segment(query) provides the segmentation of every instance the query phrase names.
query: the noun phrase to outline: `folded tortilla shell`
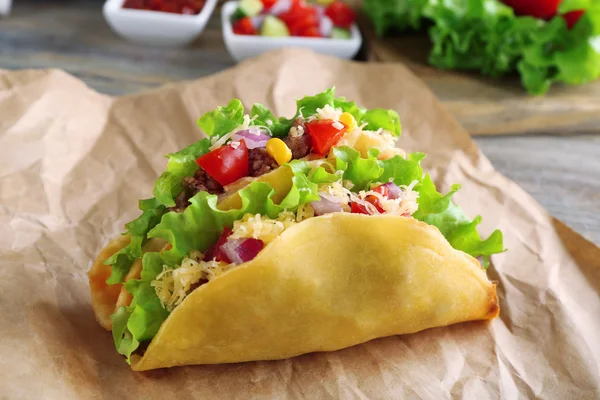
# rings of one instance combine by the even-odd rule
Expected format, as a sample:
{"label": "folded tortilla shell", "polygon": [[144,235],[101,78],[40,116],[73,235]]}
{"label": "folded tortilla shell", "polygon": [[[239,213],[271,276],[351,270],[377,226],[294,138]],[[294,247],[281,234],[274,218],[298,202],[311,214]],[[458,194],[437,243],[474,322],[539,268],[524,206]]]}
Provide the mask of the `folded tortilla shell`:
{"label": "folded tortilla shell", "polygon": [[170,314],[142,357],[132,356],[133,370],[144,370],[181,365],[227,363],[248,361],[281,359],[311,352],[336,350],[386,336],[411,333],[465,321],[491,319],[498,315],[499,309],[495,284],[489,281],[476,259],[452,248],[436,227],[408,218],[388,215],[376,216],[336,213],[306,220],[290,228],[267,246],[254,260],[236,267],[195,290]]}

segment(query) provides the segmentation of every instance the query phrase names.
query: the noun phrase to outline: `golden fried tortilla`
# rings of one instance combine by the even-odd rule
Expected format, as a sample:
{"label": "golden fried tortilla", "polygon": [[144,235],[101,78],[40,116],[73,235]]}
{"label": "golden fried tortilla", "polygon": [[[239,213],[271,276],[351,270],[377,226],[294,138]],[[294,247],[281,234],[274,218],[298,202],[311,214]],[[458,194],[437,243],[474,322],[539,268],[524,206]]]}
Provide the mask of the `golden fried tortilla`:
{"label": "golden fried tortilla", "polygon": [[498,316],[499,310],[495,284],[489,281],[476,259],[452,248],[437,228],[411,218],[390,215],[372,216],[343,213],[335,213],[306,220],[290,228],[267,246],[254,260],[236,267],[195,290],[172,312],[148,347],[144,355],[132,357],[132,368],[137,371],[182,365],[226,363],[280,359],[317,351],[332,351],[389,335],[406,334],[465,321],[490,319]]}

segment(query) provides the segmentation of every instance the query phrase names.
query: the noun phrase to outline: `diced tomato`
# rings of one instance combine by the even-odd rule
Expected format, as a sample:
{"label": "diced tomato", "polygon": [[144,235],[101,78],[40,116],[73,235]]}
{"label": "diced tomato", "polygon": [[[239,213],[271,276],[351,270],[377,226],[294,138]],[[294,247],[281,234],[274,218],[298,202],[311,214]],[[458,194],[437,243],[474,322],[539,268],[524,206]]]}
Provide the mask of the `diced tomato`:
{"label": "diced tomato", "polygon": [[563,17],[567,23],[568,29],[572,29],[576,24],[584,13],[586,11],[582,10],[576,10],[567,13],[563,15]]}
{"label": "diced tomato", "polygon": [[[523,15],[548,20],[557,15],[559,6],[562,0],[501,0],[513,9],[516,15]],[[569,29],[573,28],[585,11],[583,10],[575,10],[562,15],[566,22]]]}
{"label": "diced tomato", "polygon": [[364,214],[369,214],[365,206],[356,202],[352,202],[350,203],[351,209],[351,213]]}
{"label": "diced tomato", "polygon": [[261,0],[263,5],[263,12],[268,10],[273,7],[278,0]]}
{"label": "diced tomato", "polygon": [[307,130],[312,140],[313,148],[318,155],[326,155],[334,144],[335,145],[348,129],[348,126],[338,123],[344,126],[340,129],[335,126],[336,122],[332,120],[314,120],[316,121],[309,122],[305,124]]}
{"label": "diced tomato", "polygon": [[525,15],[543,19],[549,19],[556,15],[558,6],[562,0],[503,0],[504,3],[513,8],[516,15]]}
{"label": "diced tomato", "polygon": [[278,15],[278,16],[287,26],[290,31],[291,35],[297,36],[309,28],[318,28],[320,22],[315,8],[302,1],[295,0],[292,4],[289,10]]}
{"label": "diced tomato", "polygon": [[240,35],[256,35],[256,30],[252,22],[251,18],[247,17],[243,17],[233,22],[232,28],[234,33]]}
{"label": "diced tomato", "polygon": [[237,146],[231,144],[221,147],[202,156],[197,159],[196,163],[221,185],[225,186],[236,181],[241,178],[247,176],[249,168],[248,162],[248,150],[244,140],[241,140]]}
{"label": "diced tomato", "polygon": [[389,197],[388,190],[386,186],[384,185],[380,185],[372,189],[373,191],[378,193],[384,196],[385,197]]}
{"label": "diced tomato", "polygon": [[231,260],[227,256],[221,249],[222,245],[226,242],[228,238],[232,233],[231,229],[225,227],[221,235],[216,243],[208,249],[205,253],[205,260],[212,260],[214,257],[217,261],[221,261],[231,263]]}
{"label": "diced tomato", "polygon": [[[380,201],[377,197],[372,195],[365,196],[365,201],[371,204],[376,208],[379,213],[385,213],[385,209],[381,205]],[[355,202],[350,203],[352,213],[370,214],[367,209],[365,205]]]}
{"label": "diced tomato", "polygon": [[375,196],[371,195],[367,195],[369,196],[366,196],[365,200],[375,206],[376,209],[381,213],[385,213],[385,209],[381,206],[380,200]]}
{"label": "diced tomato", "polygon": [[319,28],[315,26],[311,26],[299,32],[298,36],[307,37],[321,37],[321,33]]}
{"label": "diced tomato", "polygon": [[356,20],[356,15],[354,11],[350,6],[339,0],[336,0],[330,5],[326,9],[325,13],[331,20],[335,26],[347,29],[349,29]]}

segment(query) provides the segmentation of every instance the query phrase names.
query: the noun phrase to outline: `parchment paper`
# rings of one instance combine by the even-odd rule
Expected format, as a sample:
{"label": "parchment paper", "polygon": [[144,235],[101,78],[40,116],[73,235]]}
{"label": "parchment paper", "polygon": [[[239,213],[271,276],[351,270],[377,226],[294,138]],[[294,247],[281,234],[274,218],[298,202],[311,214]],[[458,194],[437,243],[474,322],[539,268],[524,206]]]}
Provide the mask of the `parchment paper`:
{"label": "parchment paper", "polygon": [[[280,398],[441,399],[452,398],[487,399],[500,398],[591,399],[600,397],[600,250],[556,220],[520,188],[496,172],[461,127],[420,81],[401,65],[351,63],[299,50],[289,50],[268,54],[206,79],[176,84],[136,95],[113,99],[92,91],[77,79],[60,71],[17,71],[0,73],[0,399],[215,399]],[[114,350],[111,335],[97,325],[92,312],[86,274],[100,247],[123,230],[123,224],[138,215],[137,199],[151,197],[152,184],[167,163],[163,156],[198,139],[201,133],[194,123],[199,115],[237,96],[247,104],[263,102],[279,115],[291,115],[295,110],[294,99],[334,85],[342,94],[366,107],[391,107],[399,112],[404,128],[400,146],[429,153],[425,165],[445,190],[455,181],[464,185],[455,200],[472,216],[483,214],[482,233],[489,234],[495,226],[504,230],[508,252],[495,257],[487,275],[498,281],[502,316],[491,323],[470,323],[377,340],[334,353],[310,354],[283,361],[180,368],[135,374]]]}

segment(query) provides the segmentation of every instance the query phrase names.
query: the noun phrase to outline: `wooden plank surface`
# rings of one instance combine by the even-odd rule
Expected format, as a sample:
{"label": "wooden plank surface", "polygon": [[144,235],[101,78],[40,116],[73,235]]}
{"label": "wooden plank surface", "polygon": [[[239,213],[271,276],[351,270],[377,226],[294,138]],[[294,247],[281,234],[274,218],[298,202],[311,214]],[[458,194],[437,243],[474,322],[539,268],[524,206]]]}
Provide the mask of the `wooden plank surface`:
{"label": "wooden plank surface", "polygon": [[[0,21],[0,68],[61,68],[77,76],[98,91],[114,95],[120,95],[155,87],[167,82],[201,77],[234,65],[223,44],[218,14],[213,15],[203,35],[190,47],[180,49],[151,48],[128,43],[116,36],[105,23],[101,11],[102,1],[16,0],[12,15]],[[591,135],[557,136],[557,133],[586,131],[595,133],[600,126],[587,119],[567,121],[561,130],[542,122],[554,114],[557,108],[569,109],[569,101],[556,98],[553,112],[543,113],[544,107],[538,108],[532,107],[528,128],[518,132],[517,125],[510,125],[516,134],[536,132],[536,136],[477,137],[476,141],[498,170],[514,180],[537,199],[553,214],[596,243],[600,245],[600,137]],[[461,102],[460,97],[466,86],[462,83],[467,79],[459,74],[438,76],[436,72],[426,67],[419,73],[472,132],[485,133],[459,111],[474,106],[476,111],[467,115],[481,114],[486,119],[504,113],[511,114],[506,109],[506,102],[496,96],[488,97],[486,90],[477,93],[485,107]],[[597,99],[584,101],[589,110],[595,110]]]}
{"label": "wooden plank surface", "polygon": [[401,37],[382,40],[375,38],[368,24],[364,23],[363,31],[368,38],[369,43],[370,59],[374,61],[395,62],[402,62],[409,66],[413,72],[422,78],[465,127],[474,135],[520,134],[529,133],[550,132],[556,134],[591,133],[600,133],[600,81],[578,86],[556,85],[544,96],[529,96],[520,84],[518,76],[508,77],[500,79],[485,78],[476,73],[439,70],[426,65],[430,45],[427,35],[406,35]]}

